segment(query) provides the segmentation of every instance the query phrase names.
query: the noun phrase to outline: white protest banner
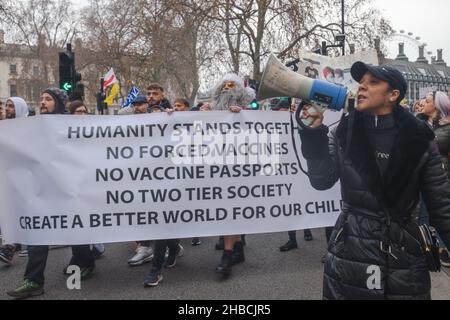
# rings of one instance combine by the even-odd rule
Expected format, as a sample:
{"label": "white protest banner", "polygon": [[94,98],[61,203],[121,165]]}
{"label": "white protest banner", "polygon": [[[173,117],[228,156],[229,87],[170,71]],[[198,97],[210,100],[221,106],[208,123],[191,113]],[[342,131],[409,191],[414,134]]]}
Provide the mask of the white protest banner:
{"label": "white protest banner", "polygon": [[301,51],[300,54],[299,73],[314,79],[326,80],[333,83],[344,86],[354,93],[356,93],[359,84],[352,78],[350,73],[351,67],[355,62],[360,61],[375,66],[379,65],[378,55],[376,50],[370,50],[354,53],[354,54],[337,57],[332,57],[315,54],[307,51]]}
{"label": "white protest banner", "polygon": [[44,116],[0,122],[0,227],[7,242],[37,245],[103,243],[141,240],[201,237],[228,234],[245,234],[275,232],[333,225],[340,211],[341,203],[338,185],[326,192],[315,192],[303,170],[307,170],[304,158],[298,163],[292,140],[294,136],[297,150],[302,150],[296,128],[292,136],[290,112],[244,112],[237,114],[226,112],[189,112],[123,116]]}

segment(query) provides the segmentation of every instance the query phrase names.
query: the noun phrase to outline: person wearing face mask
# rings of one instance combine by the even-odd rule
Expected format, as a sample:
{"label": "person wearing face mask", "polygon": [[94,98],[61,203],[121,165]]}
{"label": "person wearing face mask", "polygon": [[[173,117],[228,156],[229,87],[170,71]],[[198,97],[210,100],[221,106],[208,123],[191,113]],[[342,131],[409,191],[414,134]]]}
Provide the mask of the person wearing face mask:
{"label": "person wearing face mask", "polygon": [[307,161],[310,183],[316,190],[329,190],[340,179],[343,203],[343,210],[338,219],[331,237],[325,264],[323,298],[329,299],[431,299],[430,270],[435,271],[433,263],[429,263],[425,242],[419,234],[422,230],[412,213],[417,206],[420,192],[429,210],[430,224],[436,228],[446,245],[450,245],[450,186],[446,173],[442,167],[442,160],[434,140],[435,136],[432,130],[399,105],[407,90],[407,84],[400,72],[390,67],[383,66],[375,67],[357,61],[351,68],[352,77],[360,84],[357,96],[357,108],[344,118],[336,129],[328,135],[328,128],[322,125],[324,115],[305,108],[301,118],[313,120],[310,127],[300,131],[303,155]]}

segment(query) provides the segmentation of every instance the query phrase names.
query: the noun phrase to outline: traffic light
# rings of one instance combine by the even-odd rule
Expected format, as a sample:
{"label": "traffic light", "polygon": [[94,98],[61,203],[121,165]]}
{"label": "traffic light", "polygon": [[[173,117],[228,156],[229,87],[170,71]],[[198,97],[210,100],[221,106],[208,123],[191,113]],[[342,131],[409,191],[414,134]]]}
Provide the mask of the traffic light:
{"label": "traffic light", "polygon": [[79,83],[82,79],[81,74],[76,72],[75,63],[75,54],[72,50],[71,44],[67,44],[67,50],[59,53],[59,83],[62,90],[66,91],[69,96],[72,100],[82,100],[84,93],[84,84]]}
{"label": "traffic light", "polygon": [[256,99],[252,101],[250,105],[252,110],[259,110],[259,104]]}
{"label": "traffic light", "polygon": [[59,78],[60,88],[68,93],[68,94],[72,92],[73,88],[73,81],[74,59],[74,53],[68,50],[59,53]]}

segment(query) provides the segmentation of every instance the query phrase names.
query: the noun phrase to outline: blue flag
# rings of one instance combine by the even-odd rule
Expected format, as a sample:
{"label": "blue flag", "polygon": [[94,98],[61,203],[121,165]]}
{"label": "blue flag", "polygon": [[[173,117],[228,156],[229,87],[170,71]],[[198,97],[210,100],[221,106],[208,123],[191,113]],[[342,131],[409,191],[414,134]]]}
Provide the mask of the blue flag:
{"label": "blue flag", "polygon": [[134,100],[138,96],[140,92],[139,88],[135,87],[132,87],[129,94],[126,99],[123,105],[122,104],[122,108],[125,108],[131,105],[131,104]]}

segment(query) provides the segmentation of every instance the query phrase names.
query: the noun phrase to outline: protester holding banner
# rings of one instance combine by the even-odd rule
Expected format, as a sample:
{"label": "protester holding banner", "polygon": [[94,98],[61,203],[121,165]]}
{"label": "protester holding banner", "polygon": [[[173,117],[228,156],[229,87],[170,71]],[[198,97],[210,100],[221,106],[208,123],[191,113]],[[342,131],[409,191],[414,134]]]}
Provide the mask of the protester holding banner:
{"label": "protester holding banner", "polygon": [[179,112],[184,112],[189,111],[190,107],[190,105],[188,101],[185,99],[183,98],[179,98],[174,101],[174,111]]}
{"label": "protester holding banner", "polygon": [[[68,266],[75,265],[81,267],[81,276],[82,280],[86,279],[90,277],[95,268],[95,259],[99,257],[103,254],[105,250],[103,244],[94,244],[92,250],[91,249],[90,245],[86,245],[72,246],[72,257],[70,262]],[[69,105],[69,110],[70,114],[75,115],[88,115],[88,110],[84,102],[80,101],[72,101]],[[64,270],[65,275],[71,275],[67,272],[67,266]]]}
{"label": "protester holding banner", "polygon": [[149,108],[148,112],[151,113],[159,113],[166,112],[166,110],[170,110],[169,108],[165,109],[159,105],[154,105],[150,107]]}
{"label": "protester holding banner", "polygon": [[3,102],[1,100],[0,102],[0,122],[2,119],[3,121],[5,117],[4,112]]}
{"label": "protester holding banner", "polygon": [[79,100],[75,101],[72,101],[69,106],[69,113],[72,115],[86,115],[89,113],[88,109],[85,104],[81,101],[77,101]]}
{"label": "protester holding banner", "polygon": [[[235,74],[227,74],[221,80],[214,91],[212,109],[215,110],[228,110],[234,113],[238,113],[249,105],[254,98],[245,89],[244,82],[242,78]],[[220,264],[216,268],[216,272],[224,278],[228,278],[230,276],[233,265],[245,262],[244,247],[243,239],[241,235],[227,235],[223,237],[223,253]],[[208,106],[203,106],[204,108]]]}
{"label": "protester holding banner", "polygon": [[[23,299],[34,296],[42,295],[44,292],[44,282],[45,280],[44,273],[47,261],[49,246],[28,246],[29,257],[23,282],[16,290],[7,292],[8,295],[17,298]],[[64,114],[66,104],[69,100],[67,95],[64,91],[57,88],[49,88],[43,92],[41,100],[41,114],[48,115]],[[90,277],[95,267],[95,261],[89,246],[85,245],[72,247],[73,256],[70,265],[78,265],[81,269],[81,279],[83,280]],[[66,268],[63,272],[66,273]]]}
{"label": "protester holding banner", "polygon": [[427,260],[418,225],[411,213],[417,205],[421,191],[430,215],[431,224],[437,228],[446,245],[450,245],[450,187],[446,174],[442,168],[442,161],[434,142],[434,134],[426,124],[419,122],[406,110],[399,106],[407,90],[407,84],[400,72],[390,67],[373,67],[358,61],[351,69],[352,76],[359,84],[357,110],[351,112],[328,137],[328,129],[322,125],[323,114],[304,111],[302,118],[314,120],[309,129],[301,130],[302,152],[308,163],[310,183],[318,190],[329,190],[340,178],[344,207],[333,232],[325,267],[323,295],[325,299],[431,299],[429,270],[437,270],[434,258]]}
{"label": "protester holding banner", "polygon": [[23,118],[28,116],[29,112],[27,104],[24,99],[23,99],[19,97],[10,97],[6,102],[5,108],[6,114],[6,119],[10,119]]}
{"label": "protester holding banner", "polygon": [[[153,250],[151,246],[151,241],[146,240],[144,241],[138,241],[135,253],[128,261],[128,265],[133,267],[135,266],[139,266],[145,263],[152,261],[154,257]],[[149,104],[148,99],[144,96],[137,96],[132,102],[130,107],[124,108],[119,111],[119,115],[136,114],[147,114],[149,111]]]}
{"label": "protester holding banner", "polygon": [[231,73],[225,75],[221,80],[216,87],[213,92],[212,109],[216,111],[223,111],[228,110],[232,107],[238,106],[242,108],[246,108],[250,104],[254,98],[245,88],[244,82],[242,78],[235,74]]}
{"label": "protester holding banner", "polygon": [[[6,115],[6,119],[10,119],[23,118],[28,117],[29,112],[27,104],[23,98],[17,97],[12,97],[8,99],[7,98],[5,107]],[[11,264],[13,260],[15,254],[23,248],[20,244],[7,244],[0,247],[0,261],[5,262],[3,263]]]}
{"label": "protester holding banner", "polygon": [[[190,110],[190,102],[183,98],[176,98],[174,102],[173,107],[166,110],[170,116],[174,112],[186,112]],[[191,242],[192,246],[197,246],[201,245],[202,242],[201,242],[200,238],[196,237],[194,238],[193,238]]]}
{"label": "protester holding banner", "polygon": [[157,84],[152,84],[148,86],[147,91],[147,100],[149,104],[150,109],[156,106],[163,110],[171,108],[171,105],[168,99],[165,98],[164,89],[161,85]]}
{"label": "protester holding banner", "polygon": [[[281,98],[278,102],[272,109],[272,111],[296,112],[296,107],[292,103],[292,98]],[[288,242],[281,246],[279,249],[282,252],[286,252],[298,248],[297,240],[296,235],[296,231],[289,231],[288,234],[289,239]],[[304,241],[312,241],[313,237],[312,233],[310,229],[304,229]]]}
{"label": "protester holding banner", "polygon": [[[153,287],[158,285],[163,279],[162,272],[163,266],[166,268],[172,268],[176,266],[177,258],[183,256],[184,249],[179,239],[166,239],[162,240],[155,240],[155,246],[154,257],[151,270],[145,278],[143,283],[145,287]],[[158,84],[152,84],[147,89],[147,100],[149,104],[149,112],[153,113],[156,112],[163,112],[167,111],[171,113],[172,109],[169,101],[164,98],[164,88]],[[168,250],[168,256],[165,255]]]}
{"label": "protester holding banner", "polygon": [[[143,283],[145,287],[154,287],[158,285],[163,279],[162,272],[163,266],[166,268],[171,268],[175,267],[177,262],[177,258],[183,256],[184,248],[180,243],[180,239],[170,239],[166,240],[155,240],[155,253],[154,258],[151,269],[149,273],[145,278]],[[168,256],[165,255],[168,250]]]}
{"label": "protester holding banner", "polygon": [[[69,107],[68,107],[70,115],[88,115],[89,111],[87,107],[83,101],[76,100],[69,103]],[[105,252],[105,246],[102,244],[93,244],[91,249],[92,255],[95,259],[99,259]]]}

